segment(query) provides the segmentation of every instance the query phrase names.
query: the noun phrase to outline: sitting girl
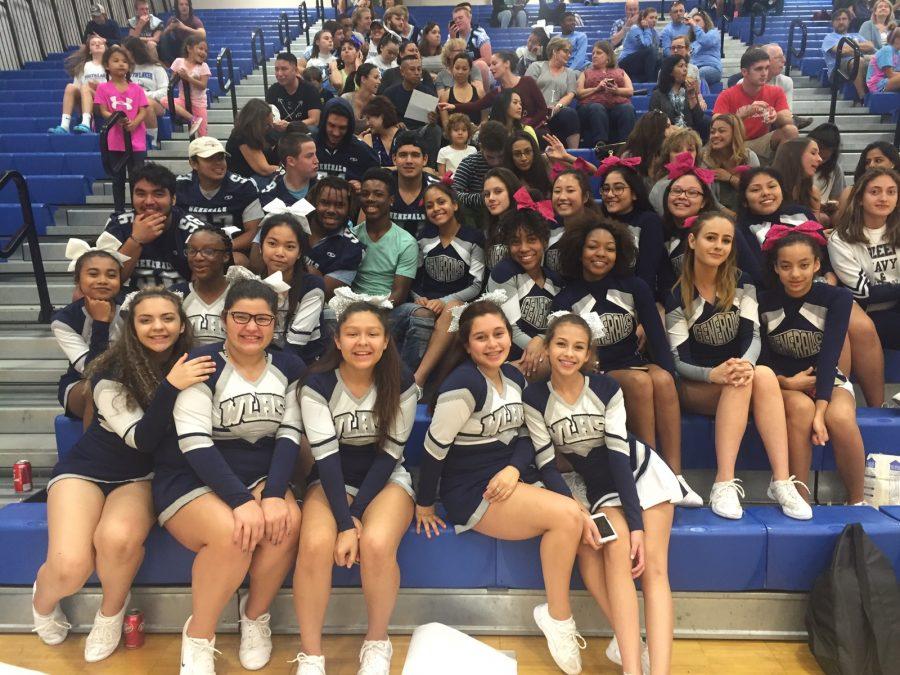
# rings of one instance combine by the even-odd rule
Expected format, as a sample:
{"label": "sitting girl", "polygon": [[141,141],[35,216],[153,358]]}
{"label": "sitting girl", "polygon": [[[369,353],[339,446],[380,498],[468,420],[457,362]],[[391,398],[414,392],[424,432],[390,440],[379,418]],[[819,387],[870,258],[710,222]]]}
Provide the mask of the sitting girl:
{"label": "sitting girl", "polygon": [[[97,86],[107,80],[106,70],[102,62],[107,46],[106,38],[96,35],[90,35],[80,49],[68,56],[64,64],[67,73],[73,77],[73,81],[66,85],[63,96],[61,121],[59,125],[49,129],[49,133],[61,135],[72,132],[79,134],[92,132],[91,128],[94,96]],[[71,128],[71,117],[76,104],[81,107],[81,122]]]}

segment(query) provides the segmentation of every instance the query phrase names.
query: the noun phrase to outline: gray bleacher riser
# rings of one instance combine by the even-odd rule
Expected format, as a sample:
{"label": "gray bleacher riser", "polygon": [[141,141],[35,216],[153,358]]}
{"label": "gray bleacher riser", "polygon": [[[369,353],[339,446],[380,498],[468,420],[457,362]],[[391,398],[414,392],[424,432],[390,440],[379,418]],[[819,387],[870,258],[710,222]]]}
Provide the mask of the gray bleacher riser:
{"label": "gray bleacher riser", "polygon": [[[33,280],[25,278],[25,274],[8,280],[4,280],[2,288],[2,303],[7,304],[32,305],[38,303],[38,293]],[[51,303],[56,307],[64,306],[72,303],[73,285],[71,279],[60,280],[52,279],[48,281]]]}
{"label": "gray bleacher riser", "polygon": [[0,336],[0,367],[4,366],[4,361],[8,359],[42,359],[55,360],[66,359],[48,326],[35,326],[3,332]]}
{"label": "gray bleacher riser", "polygon": [[9,430],[21,430],[25,429],[39,431],[52,430],[55,417],[63,411],[54,396],[47,396],[42,403],[23,403],[19,401],[0,402],[0,429]]}
{"label": "gray bleacher riser", "polygon": [[20,385],[41,384],[56,384],[67,368],[68,363],[65,359],[41,358],[14,358],[8,354],[4,354],[4,358],[0,362],[0,385],[16,384]]}

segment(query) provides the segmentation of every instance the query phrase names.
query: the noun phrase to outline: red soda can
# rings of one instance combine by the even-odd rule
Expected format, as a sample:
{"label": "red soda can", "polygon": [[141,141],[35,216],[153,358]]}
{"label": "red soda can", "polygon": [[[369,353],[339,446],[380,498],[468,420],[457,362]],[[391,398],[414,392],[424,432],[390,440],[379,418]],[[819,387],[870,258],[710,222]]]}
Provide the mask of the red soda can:
{"label": "red soda can", "polygon": [[143,613],[138,609],[132,609],[127,612],[123,625],[125,646],[128,649],[135,649],[143,646],[145,637],[144,630]]}
{"label": "red soda can", "polygon": [[22,459],[16,462],[13,468],[13,476],[14,488],[17,493],[30,492],[33,486],[32,481],[32,467],[30,461]]}

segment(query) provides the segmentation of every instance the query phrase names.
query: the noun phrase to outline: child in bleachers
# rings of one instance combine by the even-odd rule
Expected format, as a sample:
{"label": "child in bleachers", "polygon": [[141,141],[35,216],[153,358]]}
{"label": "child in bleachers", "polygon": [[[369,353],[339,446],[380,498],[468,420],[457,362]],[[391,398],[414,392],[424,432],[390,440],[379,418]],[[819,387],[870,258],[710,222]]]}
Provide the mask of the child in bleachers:
{"label": "child in bleachers", "polygon": [[103,56],[107,48],[106,39],[96,35],[90,35],[82,47],[65,59],[64,65],[67,73],[73,77],[73,82],[66,85],[63,98],[61,120],[59,125],[50,129],[49,132],[55,134],[70,134],[71,115],[77,103],[80,107],[82,115],[80,123],[71,128],[73,133],[92,133],[91,125],[95,91],[99,85],[107,80],[106,68],[103,64]]}
{"label": "child in bleachers", "polygon": [[443,175],[447,172],[455,172],[458,165],[464,158],[478,151],[476,147],[470,144],[472,134],[474,130],[474,126],[468,116],[461,113],[455,113],[448,116],[444,129],[445,137],[451,142],[439,150],[437,157],[438,174]]}
{"label": "child in bleachers", "polygon": [[[125,117],[108,131],[107,144],[112,164],[122,161],[126,154],[125,132],[129,132],[132,151],[127,172],[131,172],[143,165],[146,155],[146,126],[144,122],[149,104],[143,88],[129,80],[134,64],[130,53],[121,46],[112,46],[104,53],[103,62],[110,80],[101,84],[96,89],[95,102],[98,106],[102,117],[108,120],[115,112],[122,112]],[[124,167],[112,176],[114,202],[116,213],[125,212],[125,186],[126,170]]]}
{"label": "child in bleachers", "polygon": [[[191,135],[207,136],[208,111],[207,106],[207,86],[211,71],[206,61],[208,53],[208,45],[204,36],[192,35],[185,39],[183,56],[174,60],[171,66],[172,73],[181,79],[181,83],[178,96],[175,100],[175,113],[190,123],[189,131]],[[187,94],[184,90],[190,88],[190,99],[192,108],[190,114],[184,107]]]}
{"label": "child in bleachers", "polygon": [[760,348],[756,289],[749,276],[738,269],[735,225],[731,218],[720,212],[705,212],[689,224],[681,276],[665,300],[668,335],[679,379],[677,387],[683,410],[715,417],[717,471],[710,497],[712,511],[723,518],[740,519],[743,514],[739,499],[744,493],[735,474],[735,465],[751,410],[774,474],[768,492],[788,517],[804,520],[812,518],[811,509],[799,495],[788,472],[788,442],[784,408],[779,392],[778,381],[770,368],[757,364]]}
{"label": "child in bleachers", "polygon": [[153,452],[167,439],[172,440],[172,412],[178,392],[208,379],[214,368],[208,356],[186,360],[192,335],[177,296],[159,288],[139,292],[130,300],[121,337],[88,367],[86,375],[93,387],[92,396],[96,414],[84,436],[57,462],[48,486],[47,502],[49,541],[46,561],[37,572],[32,602],[35,631],[46,645],[63,643],[71,627],[58,603],[81,589],[95,570],[103,587],[102,600],[84,647],[85,661],[97,662],[113,654],[121,638],[124,615],[129,606],[131,584],[144,556],[143,543],[154,521],[150,484],[154,469]]}
{"label": "child in bleachers", "polygon": [[151,147],[157,144],[158,130],[157,118],[165,113],[165,107],[162,102],[167,96],[169,81],[166,69],[150,53],[141,39],[131,37],[124,41],[123,45],[129,52],[136,63],[130,79],[143,87],[148,100],[148,104],[146,120],[147,133],[151,140]]}
{"label": "child in bleachers", "polygon": [[812,457],[812,446],[831,441],[839,474],[847,491],[849,504],[863,504],[864,454],[863,440],[856,422],[856,406],[852,386],[836,367],[847,330],[852,302],[851,294],[844,288],[813,282],[821,263],[821,247],[826,243],[821,231],[814,226],[801,230],[776,226],[771,227],[764,244],[769,265],[777,279],[773,288],[759,293],[759,310],[763,352],[760,360],[771,367],[778,377],[788,425],[789,471],[800,483],[807,484]]}
{"label": "child in bleachers", "polygon": [[333,94],[333,88],[330,79],[331,64],[338,59],[333,53],[334,45],[334,41],[332,32],[325,30],[320,30],[313,36],[311,57],[306,64],[306,68],[316,68],[319,72],[321,76],[318,80],[327,89]]}
{"label": "child in bleachers", "polygon": [[866,81],[868,90],[873,93],[900,91],[900,28],[895,26],[888,34],[886,42],[869,61]]}

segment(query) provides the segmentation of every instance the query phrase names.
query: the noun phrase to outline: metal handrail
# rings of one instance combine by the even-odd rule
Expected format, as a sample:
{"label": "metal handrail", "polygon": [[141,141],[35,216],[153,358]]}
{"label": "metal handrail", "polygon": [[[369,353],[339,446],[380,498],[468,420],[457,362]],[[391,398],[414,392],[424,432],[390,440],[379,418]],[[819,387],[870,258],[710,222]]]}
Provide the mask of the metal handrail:
{"label": "metal handrail", "polygon": [[[765,34],[767,17],[767,12],[756,3],[751,9],[750,14],[749,36],[748,43],[749,47],[754,45],[755,38],[760,37]],[[761,17],[761,23],[760,30],[756,32],[756,21],[757,17]]]}
{"label": "metal handrail", "polygon": [[174,124],[182,125],[182,123],[175,111],[175,88],[180,82],[183,95],[184,105],[187,112],[192,114],[192,99],[190,89],[190,83],[183,81],[178,74],[172,73],[167,90],[167,98],[169,115]]}
{"label": "metal handrail", "polygon": [[[794,59],[800,60],[804,57],[807,45],[808,33],[806,23],[800,19],[794,19],[790,24],[787,43],[787,50],[785,68],[785,75],[789,77]],[[795,29],[799,27],[801,31],[801,39],[799,48],[794,48]]]}
{"label": "metal handrail", "polygon": [[316,24],[320,21],[324,20],[324,0],[316,0]]}
{"label": "metal handrail", "polygon": [[101,130],[99,137],[102,164],[108,175],[112,176],[130,168],[133,155],[132,139],[130,131],[123,129],[125,152],[122,158],[118,162],[113,163],[108,146],[108,135],[111,129],[123,119],[128,119],[123,111],[115,111],[107,120]]}
{"label": "metal handrail", "polygon": [[[862,55],[858,44],[850,37],[845,36],[840,39],[835,48],[836,60],[835,66],[831,74],[831,92],[830,109],[828,121],[833,124],[835,120],[837,97],[839,89],[846,83],[852,83],[855,81],[859,71]],[[840,65],[843,54],[843,47],[848,44],[853,52],[853,60],[851,69],[849,74],[845,74],[841,69]]]}
{"label": "metal handrail", "polygon": [[721,42],[720,49],[720,55],[723,59],[725,56],[725,46],[726,36],[728,33],[728,28],[731,22],[727,15],[723,11],[723,15],[719,19],[719,26]]}
{"label": "metal handrail", "polygon": [[298,15],[300,28],[300,32],[304,33],[307,44],[309,44],[310,38],[310,29],[309,14],[306,0],[303,0],[298,6]]}
{"label": "metal handrail", "polygon": [[11,181],[15,183],[22,212],[23,223],[19,230],[15,233],[5,247],[0,248],[0,259],[7,259],[22,245],[23,241],[27,241],[40,303],[38,322],[48,324],[53,311],[43,262],[38,237],[27,181],[19,171],[6,171],[0,179],[0,190]]}
{"label": "metal handrail", "polygon": [[290,23],[287,13],[283,12],[279,15],[278,24],[279,43],[282,51],[291,52],[291,42]]}
{"label": "metal handrail", "polygon": [[[217,78],[220,91],[224,94],[230,91],[233,115],[233,121],[237,117],[238,111],[233,61],[231,52],[228,47],[223,47],[217,58],[216,64],[217,68]],[[227,62],[228,79],[225,81],[223,70],[223,59]]]}
{"label": "metal handrail", "polygon": [[[251,33],[251,61],[253,68],[261,67],[263,84],[263,95],[264,97],[268,90],[267,71],[267,61],[265,39],[263,29],[260,26]],[[259,51],[257,51],[257,42],[259,42]]]}

